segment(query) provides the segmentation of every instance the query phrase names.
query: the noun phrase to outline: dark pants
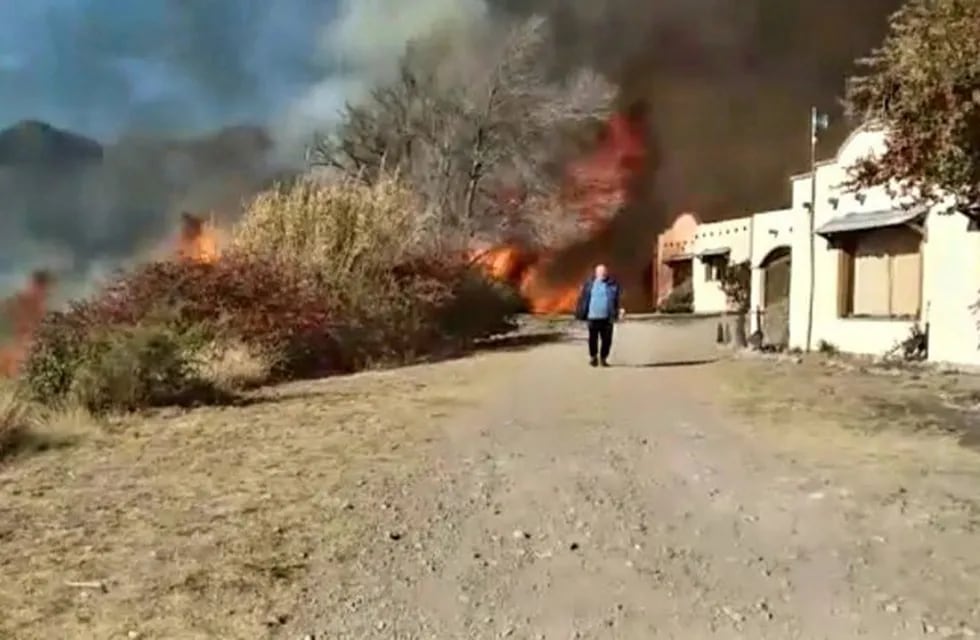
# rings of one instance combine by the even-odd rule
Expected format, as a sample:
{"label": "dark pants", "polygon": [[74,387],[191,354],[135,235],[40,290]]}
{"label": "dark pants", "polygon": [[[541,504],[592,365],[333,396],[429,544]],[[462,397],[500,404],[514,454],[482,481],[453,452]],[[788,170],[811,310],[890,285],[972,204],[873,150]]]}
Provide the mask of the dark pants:
{"label": "dark pants", "polygon": [[601,320],[588,320],[588,344],[590,357],[594,359],[598,358],[603,361],[609,357],[613,335],[613,321],[609,319]]}

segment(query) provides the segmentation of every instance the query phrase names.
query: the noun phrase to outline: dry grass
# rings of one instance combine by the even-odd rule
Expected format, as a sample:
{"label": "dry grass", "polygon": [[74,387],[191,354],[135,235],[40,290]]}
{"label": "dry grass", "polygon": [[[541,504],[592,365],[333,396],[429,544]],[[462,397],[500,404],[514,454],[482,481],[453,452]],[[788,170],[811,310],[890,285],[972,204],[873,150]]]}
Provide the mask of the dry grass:
{"label": "dry grass", "polygon": [[100,433],[99,423],[86,411],[76,406],[55,410],[37,406],[31,402],[18,384],[14,381],[0,379],[0,464],[11,458],[24,457],[54,449],[68,447],[77,443],[88,436]]}
{"label": "dry grass", "polygon": [[0,460],[19,450],[30,427],[31,413],[29,404],[20,391],[13,383],[0,381]]}
{"label": "dry grass", "polygon": [[879,436],[877,452],[884,452],[886,443],[897,446],[896,453],[917,448],[932,455],[952,438],[968,448],[980,446],[980,377],[946,374],[934,370],[885,368],[846,358],[815,355],[801,360],[739,359],[719,363],[716,372],[722,377],[721,393],[738,412],[755,425],[773,427],[784,435],[792,434],[794,439],[809,438],[817,448],[822,443],[836,451],[843,451],[849,439],[855,451],[872,451],[875,447],[868,447],[868,435]]}
{"label": "dry grass", "polygon": [[274,364],[272,359],[241,341],[215,341],[203,348],[195,363],[195,374],[218,390],[228,393],[233,393],[237,391],[257,388],[269,381]]}
{"label": "dry grass", "polygon": [[[490,394],[508,373],[510,355],[498,354],[436,365],[297,384],[261,392],[250,407],[211,408],[122,422],[108,427],[107,437],[29,457],[0,469],[0,629],[0,638],[124,638],[131,632],[158,638],[258,638],[268,636],[303,600],[309,563],[339,559],[364,532],[357,513],[388,496],[371,496],[379,479],[397,481],[412,469],[411,459],[440,426],[440,419]],[[353,497],[356,509],[345,509],[342,502]]]}
{"label": "dry grass", "polygon": [[418,199],[393,176],[383,176],[371,186],[351,179],[328,183],[310,179],[301,179],[293,183],[280,185],[258,195],[251,203],[234,233],[234,246],[242,250],[263,253],[273,249],[277,255],[293,259],[322,273],[341,277],[388,268],[399,261],[421,241]]}

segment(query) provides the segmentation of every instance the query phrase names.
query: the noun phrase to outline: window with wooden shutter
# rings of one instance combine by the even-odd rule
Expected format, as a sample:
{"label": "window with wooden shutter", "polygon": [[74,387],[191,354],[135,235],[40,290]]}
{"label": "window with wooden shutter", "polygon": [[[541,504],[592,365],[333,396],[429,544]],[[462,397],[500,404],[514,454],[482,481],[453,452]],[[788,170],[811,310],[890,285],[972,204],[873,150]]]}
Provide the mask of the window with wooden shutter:
{"label": "window with wooden shutter", "polygon": [[916,231],[905,227],[894,227],[855,234],[842,244],[839,267],[839,289],[838,308],[841,316],[899,318],[917,318],[921,308],[922,271],[921,235]]}

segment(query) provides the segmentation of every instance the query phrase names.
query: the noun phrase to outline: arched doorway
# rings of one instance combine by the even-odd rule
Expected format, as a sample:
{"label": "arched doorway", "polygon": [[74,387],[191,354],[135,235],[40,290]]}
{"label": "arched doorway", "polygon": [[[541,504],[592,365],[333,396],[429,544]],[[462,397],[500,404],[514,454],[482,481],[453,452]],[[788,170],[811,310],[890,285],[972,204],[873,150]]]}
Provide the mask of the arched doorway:
{"label": "arched doorway", "polygon": [[763,287],[761,327],[764,344],[780,347],[787,347],[789,340],[789,314],[791,267],[791,249],[787,246],[780,246],[771,250],[763,259],[759,266],[762,271],[762,283]]}

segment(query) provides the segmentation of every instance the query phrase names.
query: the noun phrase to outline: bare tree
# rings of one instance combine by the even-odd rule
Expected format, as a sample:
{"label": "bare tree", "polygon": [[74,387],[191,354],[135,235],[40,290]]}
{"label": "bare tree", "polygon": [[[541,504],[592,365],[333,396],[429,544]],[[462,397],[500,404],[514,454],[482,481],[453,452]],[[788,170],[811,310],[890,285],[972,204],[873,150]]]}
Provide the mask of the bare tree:
{"label": "bare tree", "polygon": [[362,104],[348,105],[341,125],[332,133],[319,139],[313,150],[312,161],[373,180],[384,170],[396,171],[416,189],[427,204],[428,221],[441,233],[451,232],[457,241],[516,239],[533,244],[550,240],[555,235],[568,235],[574,216],[562,215],[555,198],[562,175],[558,162],[566,132],[608,117],[616,90],[595,72],[584,69],[560,80],[550,77],[549,52],[553,49],[548,21],[535,17],[509,28],[503,36],[491,31],[471,40],[470,47],[455,47],[446,55],[436,55],[421,42],[408,49],[395,81],[376,88]]}

